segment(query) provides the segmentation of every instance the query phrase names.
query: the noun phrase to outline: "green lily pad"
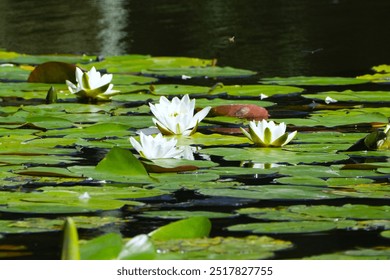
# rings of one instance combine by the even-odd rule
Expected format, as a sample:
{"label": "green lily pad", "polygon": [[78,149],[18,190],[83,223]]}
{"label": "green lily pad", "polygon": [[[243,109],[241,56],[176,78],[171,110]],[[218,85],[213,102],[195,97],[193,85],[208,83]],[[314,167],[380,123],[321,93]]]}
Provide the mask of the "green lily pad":
{"label": "green lily pad", "polygon": [[[249,141],[248,138],[244,137],[240,137],[227,135],[217,134],[204,134],[197,132],[196,133],[190,136],[191,137],[181,136],[175,137],[178,141],[178,145],[186,146],[189,145],[202,145],[206,146],[223,145],[232,145],[239,144],[250,143],[250,139]],[[202,150],[199,151],[202,152]]]}
{"label": "green lily pad", "polygon": [[52,155],[16,155],[12,154],[14,155],[0,155],[0,163],[13,164],[39,164],[48,165],[65,164],[69,164],[74,163],[80,159],[75,157],[70,156]]}
{"label": "green lily pad", "polygon": [[115,74],[114,76],[113,74],[112,84],[114,84],[116,88],[117,85],[121,85],[138,84],[136,85],[149,84],[154,83],[158,81],[158,79],[150,77],[141,76],[139,75],[119,74]]}
{"label": "green lily pad", "polygon": [[196,106],[200,108],[203,108],[208,106],[213,107],[224,105],[242,105],[243,103],[256,105],[262,107],[267,107],[274,106],[276,103],[270,101],[262,100],[246,100],[244,101],[240,99],[236,100],[237,99],[227,99],[217,98],[209,99],[201,98],[197,98],[196,101]]}
{"label": "green lily pad", "polygon": [[287,163],[291,164],[304,163],[310,163],[329,162],[343,160],[348,158],[347,156],[340,154],[316,153],[305,153],[293,152],[282,149],[276,148],[241,148],[243,149],[235,148],[207,148],[200,151],[201,154],[205,154],[218,156],[222,156],[225,160],[232,161],[243,161],[250,160],[255,162],[264,163]]}
{"label": "green lily pad", "polygon": [[154,240],[167,240],[178,239],[197,238],[208,237],[211,229],[211,223],[209,219],[205,217],[201,216],[195,216],[182,220],[176,221],[161,227],[149,233],[149,236]]}
{"label": "green lily pad", "polygon": [[[4,234],[34,233],[38,232],[61,231],[64,223],[63,219],[56,219],[34,218],[27,218],[15,221],[13,220],[0,220],[0,232]],[[76,222],[79,229],[94,229],[110,225],[110,226],[123,223],[123,222],[120,218],[107,216],[102,217],[74,216],[72,219]]]}
{"label": "green lily pad", "polygon": [[390,230],[386,230],[386,231],[381,232],[381,235],[382,237],[390,239]]}
{"label": "green lily pad", "polygon": [[60,136],[76,138],[78,137],[83,138],[98,138],[126,136],[132,134],[127,130],[131,127],[125,124],[113,123],[97,123],[99,124],[87,125],[76,128],[72,128],[57,130],[51,130],[41,133],[42,135],[49,136]]}
{"label": "green lily pad", "polygon": [[320,143],[343,144],[350,144],[351,142],[355,142],[366,135],[366,133],[357,133],[351,132],[347,133],[343,133],[335,131],[314,131],[309,133],[303,132],[298,133],[294,139],[302,143],[316,143],[320,144]]}
{"label": "green lily pad", "polygon": [[356,78],[370,81],[377,83],[388,83],[390,78],[390,66],[383,64],[385,65],[380,65],[372,67],[372,71],[373,70],[377,73],[371,74],[361,75]]}
{"label": "green lily pad", "polygon": [[383,91],[362,91],[358,92],[349,90],[345,90],[347,91],[339,92],[333,91],[314,94],[305,94],[301,96],[310,99],[326,101],[325,100],[328,96],[337,101],[366,103],[367,102],[390,102],[390,93]]}
{"label": "green lily pad", "polygon": [[256,74],[256,72],[249,70],[233,68],[234,67],[223,67],[213,66],[209,67],[190,67],[186,68],[182,67],[174,68],[150,68],[146,70],[142,70],[141,73],[144,75],[150,75],[158,77],[172,77],[181,78],[185,76],[193,78],[197,77],[212,78],[219,78],[246,77],[251,76]]}
{"label": "green lily pad", "polygon": [[268,234],[305,233],[309,233],[329,231],[337,228],[336,227],[335,223],[326,221],[290,221],[288,222],[279,222],[257,223],[241,224],[230,226],[227,229],[231,231],[246,231],[255,233]]}
{"label": "green lily pad", "polygon": [[318,255],[305,258],[303,259],[312,260],[390,260],[390,248],[385,247],[383,248],[373,248],[349,250],[340,252],[334,252],[336,253]]}
{"label": "green lily pad", "polygon": [[300,76],[295,77],[287,77],[283,78],[279,77],[269,78],[264,78],[260,80],[261,83],[268,84],[288,85],[305,86],[327,86],[346,85],[350,85],[367,83],[369,81],[360,79],[344,77],[316,77],[314,76],[310,77]]}
{"label": "green lily pad", "polygon": [[356,110],[345,110],[329,111],[331,110],[323,111],[319,111],[313,114],[307,119],[296,118],[284,119],[274,119],[275,121],[279,122],[283,122],[296,126],[321,127],[332,127],[349,125],[364,124],[378,123],[387,124],[389,119],[383,114],[378,112],[374,113],[365,113],[363,109],[358,109]]}
{"label": "green lily pad", "polygon": [[113,185],[105,184],[104,186],[98,187],[84,186],[62,187],[58,186],[52,187],[42,187],[38,189],[43,191],[48,192],[53,195],[60,195],[64,192],[74,192],[80,194],[88,193],[92,197],[102,199],[134,199],[152,197],[163,195],[168,193],[168,192],[155,189],[151,189],[143,188],[135,186],[123,185]]}
{"label": "green lily pad", "polygon": [[227,86],[224,86],[213,91],[212,94],[217,94],[226,93],[230,96],[245,97],[245,96],[250,97],[258,97],[259,99],[263,96],[285,95],[290,94],[296,94],[300,93],[304,91],[304,89],[297,87],[286,86],[264,85],[231,85]]}
{"label": "green lily pad", "polygon": [[161,241],[155,241],[156,247],[159,252],[158,259],[164,259],[205,260],[249,260],[268,259],[273,257],[275,252],[288,249],[292,247],[292,243],[288,241],[280,240],[265,236],[252,236],[254,235],[240,238],[232,237],[196,238],[198,239],[185,239]]}
{"label": "green lily pad", "polygon": [[15,52],[0,51],[0,62],[3,63],[31,64],[39,64],[50,61],[56,61],[70,63],[85,63],[94,61],[97,58],[93,56],[81,55],[59,55],[55,54],[51,55],[32,55],[15,53]]}
{"label": "green lily pad", "polygon": [[111,73],[140,73],[143,71],[150,69],[161,69],[182,67],[183,69],[194,67],[204,67],[209,66],[213,64],[213,60],[195,58],[181,57],[153,57],[146,55],[124,55],[120,56],[114,56],[106,57],[103,61],[94,63],[87,64],[90,67],[94,66],[98,69],[105,69]]}
{"label": "green lily pad", "polygon": [[82,176],[75,174],[71,172],[67,169],[66,168],[52,167],[43,167],[37,166],[39,167],[32,167],[15,170],[14,172],[18,174],[31,176],[50,177],[73,178],[82,178]]}
{"label": "green lily pad", "polygon": [[317,186],[327,186],[327,183],[323,180],[319,178],[308,176],[295,176],[293,177],[284,177],[275,179],[274,182],[276,182],[282,184],[302,185]]}
{"label": "green lily pad", "polygon": [[35,214],[61,214],[84,213],[94,213],[107,210],[117,210],[128,204],[134,204],[134,202],[126,202],[117,200],[101,199],[96,199],[92,198],[86,202],[76,197],[42,197],[35,195],[31,195],[30,197],[19,200],[13,200],[4,204],[0,205],[0,212],[12,213]]}
{"label": "green lily pad", "polygon": [[172,189],[172,188],[176,189],[180,188],[184,185],[189,184],[193,184],[193,182],[197,182],[199,185],[203,182],[209,182],[217,180],[220,176],[216,174],[211,174],[205,171],[199,170],[201,171],[190,171],[179,173],[152,173],[150,174],[152,178],[156,179],[156,182],[152,186],[163,190],[166,189]]}
{"label": "green lily pad", "polygon": [[229,188],[221,189],[223,188],[203,188],[198,190],[198,192],[204,195],[209,196],[231,197],[238,198],[242,198],[258,200],[323,200],[343,197],[337,195],[328,193],[326,188],[315,187],[307,186],[299,186],[295,185],[289,186],[273,185],[251,186],[246,186],[240,186],[233,189]]}
{"label": "green lily pad", "polygon": [[192,160],[182,159],[155,159],[153,160],[144,160],[142,161],[145,167],[148,171],[152,173],[154,172],[158,173],[163,172],[178,172],[193,171],[202,168],[217,166],[219,164],[209,161]]}
{"label": "green lily pad", "polygon": [[390,206],[380,206],[358,205],[346,204],[341,207],[339,206],[329,206],[325,205],[311,206],[302,206],[304,205],[296,206],[291,206],[289,210],[295,213],[310,215],[319,217],[334,218],[343,218],[363,220],[366,219],[390,219]]}
{"label": "green lily pad", "polygon": [[17,213],[55,214],[84,213],[91,213],[109,210],[117,210],[126,205],[143,205],[142,203],[134,201],[117,200],[110,197],[86,195],[85,193],[79,192],[71,189],[57,190],[49,189],[38,192],[32,192],[28,193],[20,192],[2,192],[0,198],[0,212]]}
{"label": "green lily pad", "polygon": [[183,219],[185,218],[201,216],[206,217],[210,219],[215,218],[228,218],[234,216],[231,214],[219,212],[199,211],[193,211],[175,210],[171,210],[169,211],[148,211],[144,212],[138,216],[146,218],[150,218],[171,219]]}
{"label": "green lily pad", "polygon": [[123,244],[122,238],[119,234],[115,233],[109,233],[104,235],[103,235],[86,242],[82,243],[80,246],[80,259],[87,260],[103,260],[116,259],[120,252],[122,248]]}
{"label": "green lily pad", "polygon": [[96,179],[100,179],[111,180],[115,181],[117,177],[120,182],[123,177],[134,182],[151,182],[152,180],[149,176],[145,168],[139,160],[129,151],[118,147],[113,147],[108,153],[105,158],[100,161],[94,170],[94,176],[96,173],[96,177],[91,176]]}
{"label": "green lily pad", "polygon": [[0,80],[5,81],[27,81],[27,79],[30,73],[30,70],[11,64],[0,64]]}

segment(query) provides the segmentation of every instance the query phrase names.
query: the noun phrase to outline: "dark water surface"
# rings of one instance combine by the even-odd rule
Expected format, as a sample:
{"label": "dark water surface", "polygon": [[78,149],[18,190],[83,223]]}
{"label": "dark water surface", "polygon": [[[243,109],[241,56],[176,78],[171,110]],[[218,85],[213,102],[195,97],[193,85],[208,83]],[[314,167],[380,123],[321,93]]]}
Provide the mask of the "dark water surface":
{"label": "dark water surface", "polygon": [[351,76],[367,73],[372,66],[390,62],[389,48],[390,32],[388,17],[390,10],[390,0],[239,0],[189,0],[185,1],[167,0],[88,0],[84,1],[72,0],[65,1],[49,0],[40,1],[30,0],[0,0],[0,47],[12,51],[35,54],[50,53],[81,53],[111,55],[130,53],[175,56],[192,56],[206,58],[217,58],[220,64],[257,70],[262,77],[279,76],[310,75]]}
{"label": "dark water surface", "polygon": [[[161,0],[99,0],[69,1],[0,0],[0,48],[22,53],[36,54],[59,53],[84,53],[94,55],[117,55],[129,53],[149,54],[156,56],[187,56],[218,59],[218,64],[256,70],[262,77],[303,75],[344,76],[354,76],[368,73],[371,67],[380,64],[390,64],[390,25],[388,21],[390,9],[390,0],[246,0],[189,0],[185,1]],[[275,259],[297,258],[356,247],[385,246],[389,240],[379,239],[379,230],[368,232],[343,232],[335,231],[324,234],[300,235],[277,235],[276,238],[289,240],[294,243],[294,249],[279,252]],[[27,238],[15,235],[7,237],[7,244],[24,243],[33,254],[21,258],[44,259],[59,258],[62,234],[40,234],[30,234]],[[192,202],[185,210],[204,210],[207,202],[207,211],[229,211],[229,202],[219,201],[213,204],[191,194],[176,192],[172,204],[164,198],[150,203],[162,208],[182,209],[180,203]],[[147,232],[167,221],[140,221],[135,229],[130,226],[121,230],[125,236],[133,236],[141,231]],[[225,235],[224,227],[235,221],[230,219],[214,222],[212,236]],[[290,202],[268,202],[260,201],[246,206],[259,207],[286,204]],[[272,117],[283,117],[285,103],[280,106],[272,111]],[[335,206],[347,203],[364,203],[360,200],[331,201]],[[90,237],[101,233],[82,232],[82,237]],[[134,213],[122,213],[125,219]],[[381,85],[369,85],[375,89]],[[315,92],[316,88],[312,86],[311,91]],[[376,206],[377,200],[370,203]],[[89,160],[94,156],[86,155]],[[378,204],[387,204],[387,200]]]}

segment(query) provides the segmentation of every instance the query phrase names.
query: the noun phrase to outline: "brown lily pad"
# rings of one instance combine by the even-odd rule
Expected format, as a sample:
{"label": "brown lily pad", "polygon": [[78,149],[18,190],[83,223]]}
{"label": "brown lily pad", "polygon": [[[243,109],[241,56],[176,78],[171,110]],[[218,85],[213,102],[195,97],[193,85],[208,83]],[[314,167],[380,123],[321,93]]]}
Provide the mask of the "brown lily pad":
{"label": "brown lily pad", "polygon": [[75,70],[76,72],[76,66],[72,64],[61,62],[50,61],[39,65],[31,72],[28,78],[28,82],[33,83],[54,83],[63,84],[67,80],[72,81],[70,82],[76,83]]}
{"label": "brown lily pad", "polygon": [[165,167],[153,164],[149,164],[144,162],[143,163],[146,169],[149,173],[160,173],[173,172],[177,172],[194,171],[198,169],[198,167],[193,165],[184,165],[173,167]]}
{"label": "brown lily pad", "polygon": [[250,120],[255,120],[259,121],[264,119],[268,119],[269,114],[267,110],[263,107],[258,106],[253,104],[232,104],[230,105],[223,105],[215,107],[212,108],[209,114],[209,116],[227,116],[240,118],[244,118]]}

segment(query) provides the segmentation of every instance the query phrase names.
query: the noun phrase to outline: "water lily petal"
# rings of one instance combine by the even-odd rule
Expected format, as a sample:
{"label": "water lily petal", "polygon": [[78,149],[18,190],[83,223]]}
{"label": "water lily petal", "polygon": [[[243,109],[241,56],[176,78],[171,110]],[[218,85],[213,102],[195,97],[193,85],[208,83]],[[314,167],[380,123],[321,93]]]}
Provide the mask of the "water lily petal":
{"label": "water lily petal", "polygon": [[289,134],[287,133],[285,133],[279,137],[270,144],[275,147],[280,147],[286,144],[287,144],[287,140],[289,136]]}
{"label": "water lily petal", "polygon": [[263,135],[264,143],[266,143],[267,145],[271,145],[272,141],[272,133],[270,128],[268,127],[266,127],[264,131],[264,137]]}
{"label": "water lily petal", "polygon": [[285,134],[286,130],[286,126],[284,122],[283,122],[278,125],[276,125],[274,124],[272,132],[272,140],[271,142],[275,141],[277,139]]}
{"label": "water lily petal", "polygon": [[247,132],[244,128],[240,128],[243,133],[247,138],[253,142],[253,140],[250,133]]}
{"label": "water lily petal", "polygon": [[283,143],[282,147],[283,146],[287,144],[296,136],[297,132],[298,131],[295,131],[289,134],[287,140]]}

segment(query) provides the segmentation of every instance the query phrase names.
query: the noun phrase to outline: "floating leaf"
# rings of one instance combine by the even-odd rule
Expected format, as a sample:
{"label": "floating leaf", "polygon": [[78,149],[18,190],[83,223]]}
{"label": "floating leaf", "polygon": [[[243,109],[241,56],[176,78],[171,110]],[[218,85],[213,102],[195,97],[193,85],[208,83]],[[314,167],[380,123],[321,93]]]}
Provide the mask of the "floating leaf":
{"label": "floating leaf", "polygon": [[256,97],[260,100],[264,95],[269,96],[285,95],[292,94],[298,94],[305,90],[298,87],[271,85],[230,85],[228,86],[224,86],[213,91],[212,94],[217,94],[226,93],[230,96],[247,97]]}
{"label": "floating leaf", "polygon": [[390,230],[385,231],[381,232],[381,235],[382,237],[390,239]]}
{"label": "floating leaf", "polygon": [[339,92],[334,91],[312,94],[305,94],[301,96],[309,99],[320,100],[324,101],[328,96],[339,101],[364,103],[369,102],[376,102],[381,103],[386,102],[390,102],[390,93],[383,91],[363,91],[355,92],[357,91],[345,90],[347,91]]}
{"label": "floating leaf", "polygon": [[329,162],[347,159],[348,157],[344,155],[340,154],[318,153],[301,153],[288,151],[283,149],[275,148],[245,148],[241,149],[237,148],[209,148],[203,149],[199,153],[211,155],[222,156],[225,160],[234,161],[245,161],[249,160],[260,163],[288,163],[293,164],[302,163]]}
{"label": "floating leaf", "polygon": [[288,249],[293,246],[291,242],[282,240],[275,239],[265,236],[251,236],[239,238],[235,237],[222,237],[206,238],[169,240],[159,241],[158,240],[154,241],[159,252],[158,257],[160,259],[173,259],[196,260],[249,260],[268,259],[273,257],[275,252]]}
{"label": "floating leaf", "polygon": [[76,82],[75,71],[76,73],[76,65],[63,62],[51,61],[50,62],[46,62],[36,67],[30,74],[27,81],[31,83],[47,83],[51,84],[54,83],[63,84],[67,80],[68,80],[74,83]]}
{"label": "floating leaf", "polygon": [[331,218],[338,218],[361,219],[359,220],[368,219],[390,219],[390,206],[378,206],[360,205],[346,204],[341,207],[339,206],[329,206],[325,205],[311,206],[294,206],[290,207],[290,211],[297,213],[310,215]]}
{"label": "floating leaf", "polygon": [[201,216],[196,216],[186,219],[177,221],[161,227],[150,233],[149,232],[149,236],[154,240],[167,240],[189,238],[195,238],[208,237],[211,229],[211,223],[209,219],[205,217]]}
{"label": "floating leaf", "polygon": [[5,81],[26,81],[29,75],[30,71],[17,66],[12,64],[6,65],[1,65],[0,63],[0,80]]}
{"label": "floating leaf", "polygon": [[321,232],[335,229],[336,227],[335,223],[326,221],[299,221],[297,222],[279,222],[257,223],[242,224],[230,226],[229,225],[228,230],[233,231],[247,231],[255,233],[268,234],[305,233]]}
{"label": "floating leaf", "polygon": [[111,178],[115,178],[115,176],[122,176],[131,178],[135,180],[135,182],[139,181],[146,182],[150,182],[151,180],[145,168],[139,160],[129,151],[118,147],[113,147],[109,152],[104,159],[101,160],[95,168],[95,171],[101,175],[100,178],[107,176],[107,179]]}
{"label": "floating leaf", "polygon": [[304,258],[304,259],[315,260],[390,260],[390,248],[385,247],[383,248],[362,249],[350,250],[344,251],[331,254],[325,254],[314,256]]}
{"label": "floating leaf", "polygon": [[146,218],[150,218],[171,219],[182,219],[197,216],[201,216],[206,217],[210,219],[215,218],[225,218],[232,217],[233,215],[226,213],[219,212],[199,211],[187,211],[175,210],[171,210],[169,211],[148,211],[144,212],[138,216]]}
{"label": "floating leaf", "polygon": [[232,197],[237,198],[245,198],[253,200],[322,200],[335,198],[342,197],[337,195],[328,193],[326,188],[313,187],[305,186],[295,186],[297,185],[290,186],[272,185],[252,186],[246,186],[238,187],[233,189],[229,188],[221,189],[223,188],[212,189],[214,188],[203,188],[198,191],[200,193],[207,196]]}
{"label": "floating leaf", "polygon": [[270,78],[266,78],[260,79],[261,83],[268,84],[288,85],[305,86],[325,86],[346,85],[350,85],[367,83],[368,81],[360,79],[344,77],[317,77],[313,76],[313,77],[298,76],[296,77],[288,77],[284,78],[278,77]]}
{"label": "floating leaf", "polygon": [[116,233],[110,233],[103,235],[88,241],[80,245],[80,258],[83,260],[103,260],[116,259],[122,249],[123,244],[121,235]]}

